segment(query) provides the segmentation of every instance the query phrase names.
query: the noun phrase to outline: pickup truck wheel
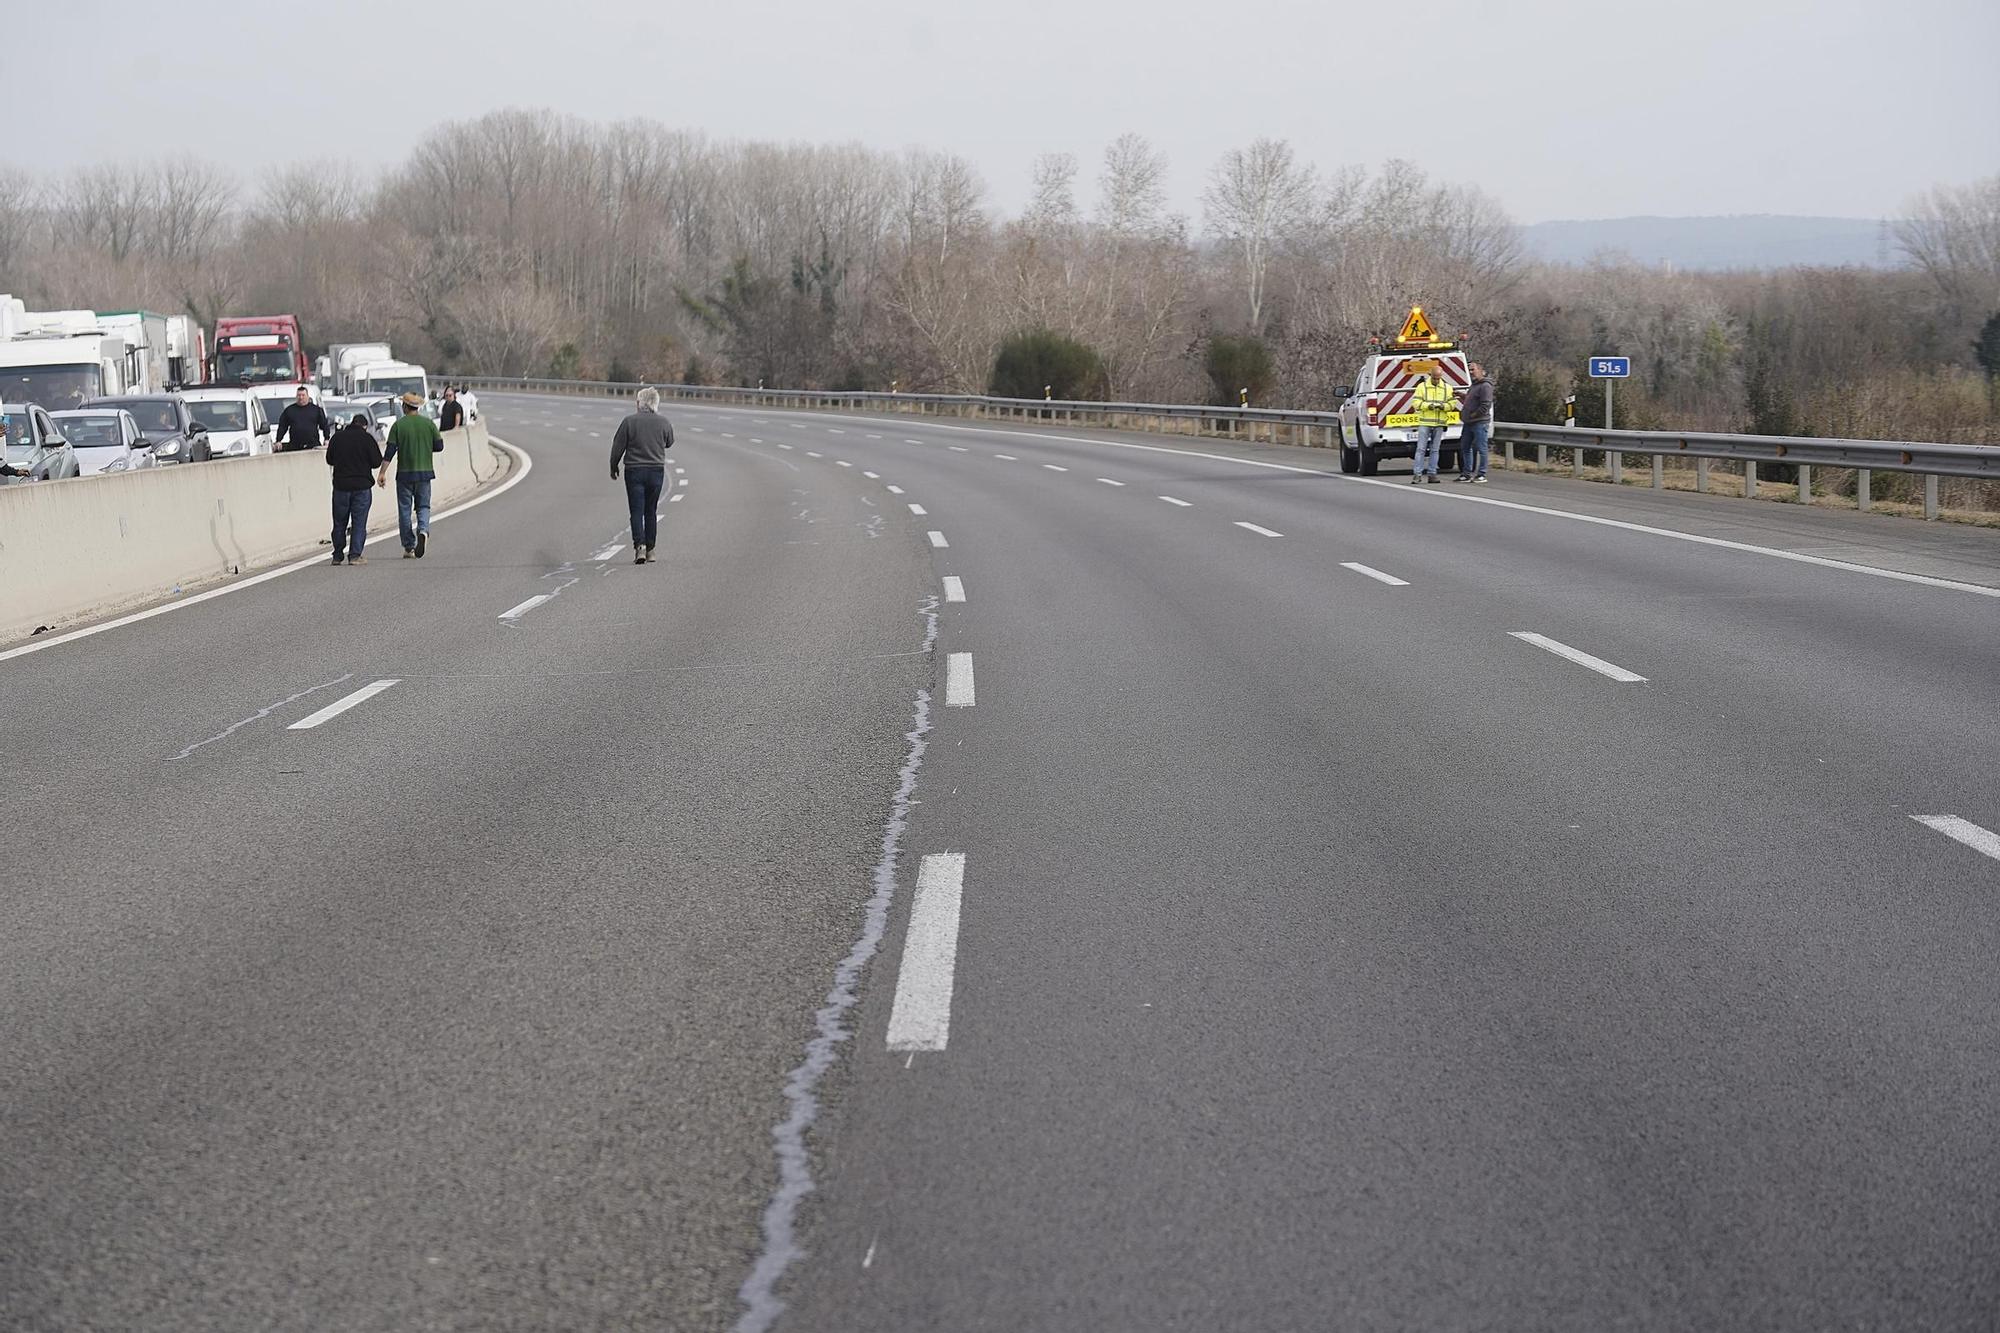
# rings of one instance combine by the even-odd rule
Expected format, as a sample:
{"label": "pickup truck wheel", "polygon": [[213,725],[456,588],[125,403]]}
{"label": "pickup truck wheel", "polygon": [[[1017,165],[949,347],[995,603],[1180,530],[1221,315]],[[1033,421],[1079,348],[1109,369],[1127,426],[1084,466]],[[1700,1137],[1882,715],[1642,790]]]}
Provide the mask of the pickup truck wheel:
{"label": "pickup truck wheel", "polygon": [[1377,474],[1378,468],[1378,461],[1374,448],[1363,442],[1357,448],[1359,474],[1363,476],[1373,476]]}
{"label": "pickup truck wheel", "polygon": [[1338,428],[1339,432],[1339,469],[1344,474],[1353,474],[1359,469],[1359,455],[1357,450],[1349,446],[1344,426]]}

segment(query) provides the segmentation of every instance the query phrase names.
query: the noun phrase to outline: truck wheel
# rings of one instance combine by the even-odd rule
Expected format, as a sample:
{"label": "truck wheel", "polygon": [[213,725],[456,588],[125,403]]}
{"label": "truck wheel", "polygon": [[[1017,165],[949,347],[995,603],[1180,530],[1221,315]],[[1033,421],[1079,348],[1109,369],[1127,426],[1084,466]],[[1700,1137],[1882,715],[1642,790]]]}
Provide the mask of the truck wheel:
{"label": "truck wheel", "polygon": [[1374,448],[1364,442],[1357,447],[1359,473],[1363,476],[1373,476],[1377,474],[1378,468],[1378,461]]}
{"label": "truck wheel", "polygon": [[1359,468],[1359,452],[1348,445],[1344,427],[1339,432],[1339,469],[1344,474],[1354,474]]}

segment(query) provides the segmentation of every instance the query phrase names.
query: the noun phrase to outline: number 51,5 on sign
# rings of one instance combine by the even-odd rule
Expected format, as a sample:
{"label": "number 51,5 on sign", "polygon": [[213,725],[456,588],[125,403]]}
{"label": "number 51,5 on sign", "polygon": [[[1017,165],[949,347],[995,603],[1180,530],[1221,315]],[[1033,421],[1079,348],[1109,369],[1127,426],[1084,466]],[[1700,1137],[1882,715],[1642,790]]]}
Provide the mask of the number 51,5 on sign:
{"label": "number 51,5 on sign", "polygon": [[1588,375],[1592,378],[1630,378],[1630,359],[1626,357],[1595,357],[1590,361]]}

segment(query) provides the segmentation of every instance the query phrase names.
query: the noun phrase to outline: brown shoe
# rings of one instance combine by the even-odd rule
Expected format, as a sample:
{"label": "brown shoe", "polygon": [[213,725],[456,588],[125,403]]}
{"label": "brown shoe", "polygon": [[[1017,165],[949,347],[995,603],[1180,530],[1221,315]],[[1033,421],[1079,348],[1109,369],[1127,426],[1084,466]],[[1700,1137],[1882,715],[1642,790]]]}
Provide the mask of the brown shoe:
{"label": "brown shoe", "polygon": [[350,558],[347,563],[351,566],[359,566],[367,563],[366,558],[358,555]]}

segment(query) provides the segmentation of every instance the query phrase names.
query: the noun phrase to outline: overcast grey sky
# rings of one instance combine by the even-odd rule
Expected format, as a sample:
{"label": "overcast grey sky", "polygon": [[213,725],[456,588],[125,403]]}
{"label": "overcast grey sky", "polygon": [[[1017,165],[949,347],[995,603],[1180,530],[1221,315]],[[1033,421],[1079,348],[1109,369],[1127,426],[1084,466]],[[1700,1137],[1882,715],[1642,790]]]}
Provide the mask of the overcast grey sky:
{"label": "overcast grey sky", "polygon": [[249,174],[285,159],[338,156],[368,168],[393,163],[431,124],[507,106],[538,106],[597,120],[644,116],[726,138],[861,142],[889,150],[915,144],[957,151],[977,163],[999,207],[1019,208],[1038,152],[1075,152],[1089,181],[1104,144],[1129,128],[1170,155],[1175,207],[1196,215],[1201,184],[1219,153],[1259,136],[1284,137],[1321,168],[1406,156],[1443,179],[1481,184],[1521,219],[1774,212],[1874,217],[1894,213],[1914,191],[2000,172],[2000,3],[1995,0],[1630,0],[1384,3],[1379,0],[769,0],[323,0],[320,4],[9,0],[0,11],[0,53],[10,71],[0,161],[41,170],[189,149]]}

